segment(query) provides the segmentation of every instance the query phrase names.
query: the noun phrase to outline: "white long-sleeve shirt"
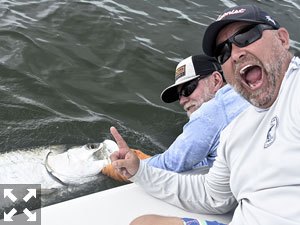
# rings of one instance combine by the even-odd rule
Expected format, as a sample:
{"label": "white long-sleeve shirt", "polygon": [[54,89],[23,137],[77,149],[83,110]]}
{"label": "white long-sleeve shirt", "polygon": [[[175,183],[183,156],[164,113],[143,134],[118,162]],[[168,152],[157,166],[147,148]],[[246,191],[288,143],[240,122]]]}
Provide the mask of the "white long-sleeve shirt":
{"label": "white long-sleeve shirt", "polygon": [[202,213],[221,213],[228,212],[236,206],[231,225],[252,225],[256,224],[267,225],[281,224],[288,225],[300,225],[300,220],[300,59],[294,56],[283,80],[279,94],[276,100],[268,110],[259,110],[251,106],[235,120],[223,131],[217,157],[214,165],[206,175],[183,175],[151,167],[142,162],[136,175],[130,179],[141,186],[152,195],[190,211]]}

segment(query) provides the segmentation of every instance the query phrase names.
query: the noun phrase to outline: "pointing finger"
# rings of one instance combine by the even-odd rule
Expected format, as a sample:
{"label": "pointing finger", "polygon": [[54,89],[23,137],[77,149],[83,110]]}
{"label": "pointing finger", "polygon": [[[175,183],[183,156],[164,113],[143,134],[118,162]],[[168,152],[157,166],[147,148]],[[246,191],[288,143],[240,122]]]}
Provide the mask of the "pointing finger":
{"label": "pointing finger", "polygon": [[125,156],[130,150],[127,144],[119,133],[115,127],[111,127],[110,130],[111,133],[116,141],[119,148],[119,157],[121,158],[125,158]]}

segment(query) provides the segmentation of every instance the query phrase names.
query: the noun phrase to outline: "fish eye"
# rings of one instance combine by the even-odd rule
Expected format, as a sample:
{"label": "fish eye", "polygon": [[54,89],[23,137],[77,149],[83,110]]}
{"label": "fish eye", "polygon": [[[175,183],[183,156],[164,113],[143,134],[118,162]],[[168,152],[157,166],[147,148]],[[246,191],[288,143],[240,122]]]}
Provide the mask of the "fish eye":
{"label": "fish eye", "polygon": [[96,144],[88,144],[88,148],[90,149],[94,149],[98,148],[98,145]]}

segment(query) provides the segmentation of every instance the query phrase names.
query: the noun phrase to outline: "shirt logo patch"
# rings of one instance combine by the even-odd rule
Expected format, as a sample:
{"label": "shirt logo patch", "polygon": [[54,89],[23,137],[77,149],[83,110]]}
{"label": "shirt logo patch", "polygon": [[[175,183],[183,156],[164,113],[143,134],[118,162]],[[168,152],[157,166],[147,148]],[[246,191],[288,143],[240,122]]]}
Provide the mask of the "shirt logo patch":
{"label": "shirt logo patch", "polygon": [[181,77],[185,76],[186,72],[185,65],[184,65],[180,67],[176,70],[175,75],[175,81],[179,79]]}
{"label": "shirt logo patch", "polygon": [[264,144],[264,148],[267,148],[273,144],[276,138],[276,130],[279,124],[279,120],[277,116],[275,116],[271,121],[269,130],[268,131],[265,143]]}

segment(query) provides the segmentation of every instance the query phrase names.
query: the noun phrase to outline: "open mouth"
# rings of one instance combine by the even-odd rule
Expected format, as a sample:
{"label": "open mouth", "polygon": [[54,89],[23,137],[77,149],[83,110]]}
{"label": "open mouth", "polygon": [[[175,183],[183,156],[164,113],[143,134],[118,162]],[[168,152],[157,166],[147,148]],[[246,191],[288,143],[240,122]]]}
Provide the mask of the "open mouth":
{"label": "open mouth", "polygon": [[248,64],[249,65],[244,66],[239,72],[244,84],[246,84],[247,85],[249,89],[254,90],[259,89],[261,86],[263,82],[262,70],[260,66]]}

